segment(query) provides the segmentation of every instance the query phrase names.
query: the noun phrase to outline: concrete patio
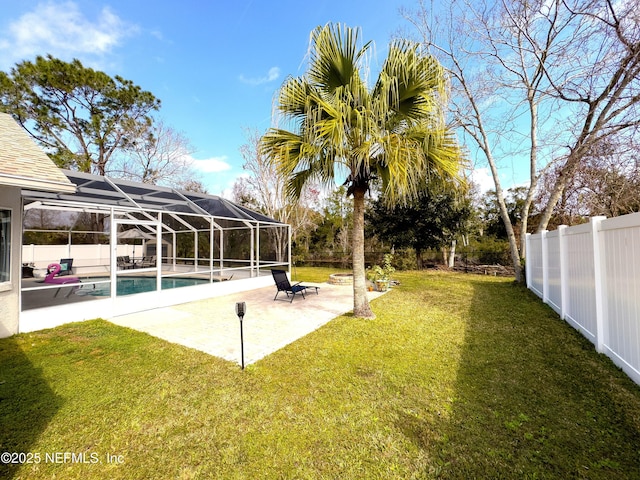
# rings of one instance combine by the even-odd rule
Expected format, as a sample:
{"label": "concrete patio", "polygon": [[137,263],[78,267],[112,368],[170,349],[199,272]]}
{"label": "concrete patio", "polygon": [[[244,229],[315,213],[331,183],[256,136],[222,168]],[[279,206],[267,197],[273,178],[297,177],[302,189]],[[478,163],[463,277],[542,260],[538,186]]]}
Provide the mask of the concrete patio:
{"label": "concrete patio", "polygon": [[[245,365],[253,363],[308,334],[336,317],[353,310],[353,290],[351,286],[344,286],[304,282],[305,285],[319,286],[317,296],[313,288],[307,292],[305,299],[297,295],[291,304],[281,292],[277,301],[273,300],[276,291],[275,286],[162,308],[110,318],[112,323],[148,333],[156,337],[192,348],[239,364],[241,360],[240,333],[239,320],[235,313],[235,302],[246,302],[247,311],[243,321]],[[378,292],[368,292],[370,300],[382,294]]]}

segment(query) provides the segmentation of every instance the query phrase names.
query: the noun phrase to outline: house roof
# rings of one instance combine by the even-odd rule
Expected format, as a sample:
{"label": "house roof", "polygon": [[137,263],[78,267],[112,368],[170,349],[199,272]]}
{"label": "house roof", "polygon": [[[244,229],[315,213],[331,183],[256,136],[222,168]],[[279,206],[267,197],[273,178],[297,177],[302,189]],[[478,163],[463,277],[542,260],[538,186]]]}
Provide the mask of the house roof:
{"label": "house roof", "polygon": [[58,192],[75,192],[75,186],[34,141],[29,135],[9,114],[0,113],[0,185],[7,185],[36,190]]}
{"label": "house roof", "polygon": [[259,213],[240,206],[219,196],[183,191],[171,188],[67,170],[61,170],[77,187],[76,193],[61,192],[55,193],[30,191],[24,190],[25,205],[35,202],[60,205],[64,204],[77,206],[86,205],[121,208],[126,210],[157,211],[184,214],[203,215],[245,221],[278,224],[282,223]]}

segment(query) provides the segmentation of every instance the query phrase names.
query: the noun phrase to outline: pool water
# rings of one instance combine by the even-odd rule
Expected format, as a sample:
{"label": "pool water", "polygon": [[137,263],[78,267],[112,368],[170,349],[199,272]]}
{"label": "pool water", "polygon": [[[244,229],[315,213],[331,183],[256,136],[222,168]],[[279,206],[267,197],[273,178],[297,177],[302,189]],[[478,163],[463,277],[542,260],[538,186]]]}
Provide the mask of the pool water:
{"label": "pool water", "polygon": [[[120,296],[148,292],[156,290],[156,277],[135,277],[127,276],[125,277],[117,277],[117,295]],[[110,283],[102,283],[96,284],[92,282],[109,281],[109,277],[95,277],[91,278],[81,279],[81,285],[75,292],[76,295],[105,296],[110,296]],[[172,277],[161,279],[161,289],[169,289],[210,283],[208,279],[196,278],[189,278]]]}

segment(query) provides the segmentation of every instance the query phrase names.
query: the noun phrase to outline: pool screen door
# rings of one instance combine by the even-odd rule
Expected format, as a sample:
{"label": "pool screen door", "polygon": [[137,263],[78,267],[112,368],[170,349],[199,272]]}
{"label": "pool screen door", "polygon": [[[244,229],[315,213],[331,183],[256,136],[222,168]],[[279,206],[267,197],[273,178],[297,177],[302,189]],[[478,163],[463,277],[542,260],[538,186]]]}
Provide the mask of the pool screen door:
{"label": "pool screen door", "polygon": [[162,260],[159,255],[149,255],[150,249],[146,248],[147,241],[155,245],[161,242],[161,225],[160,221],[130,220],[115,219],[111,242],[112,247],[111,256],[111,296],[122,296],[159,290],[161,283],[161,270]]}

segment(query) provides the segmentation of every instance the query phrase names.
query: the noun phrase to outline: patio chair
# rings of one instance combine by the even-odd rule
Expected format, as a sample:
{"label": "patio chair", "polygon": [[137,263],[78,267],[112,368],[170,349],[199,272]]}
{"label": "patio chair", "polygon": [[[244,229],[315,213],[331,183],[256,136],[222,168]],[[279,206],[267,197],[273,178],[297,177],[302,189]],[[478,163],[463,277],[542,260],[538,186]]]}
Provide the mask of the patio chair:
{"label": "patio chair", "polygon": [[61,269],[58,275],[61,276],[68,275],[72,274],[73,258],[64,258],[60,260],[59,264],[61,268]]}
{"label": "patio chair", "polygon": [[290,303],[292,302],[296,294],[301,294],[304,300],[305,296],[304,293],[307,288],[315,288],[317,295],[318,293],[318,287],[301,285],[301,283],[291,284],[285,271],[283,270],[272,269],[271,271],[277,288],[277,292],[274,301],[276,300],[280,292],[285,292],[288,299],[291,293]]}
{"label": "patio chair", "polygon": [[128,256],[118,256],[117,259],[117,268],[120,269],[130,269],[134,268],[134,264],[133,263]]}
{"label": "patio chair", "polygon": [[148,268],[155,267],[157,262],[156,261],[156,257],[154,256],[144,256],[140,261],[135,264],[139,268]]}
{"label": "patio chair", "polygon": [[48,266],[46,270],[46,274],[49,275],[52,270],[52,265],[58,265],[60,267],[56,273],[56,276],[70,275],[72,272],[73,259],[61,259],[59,263],[53,263]]}

